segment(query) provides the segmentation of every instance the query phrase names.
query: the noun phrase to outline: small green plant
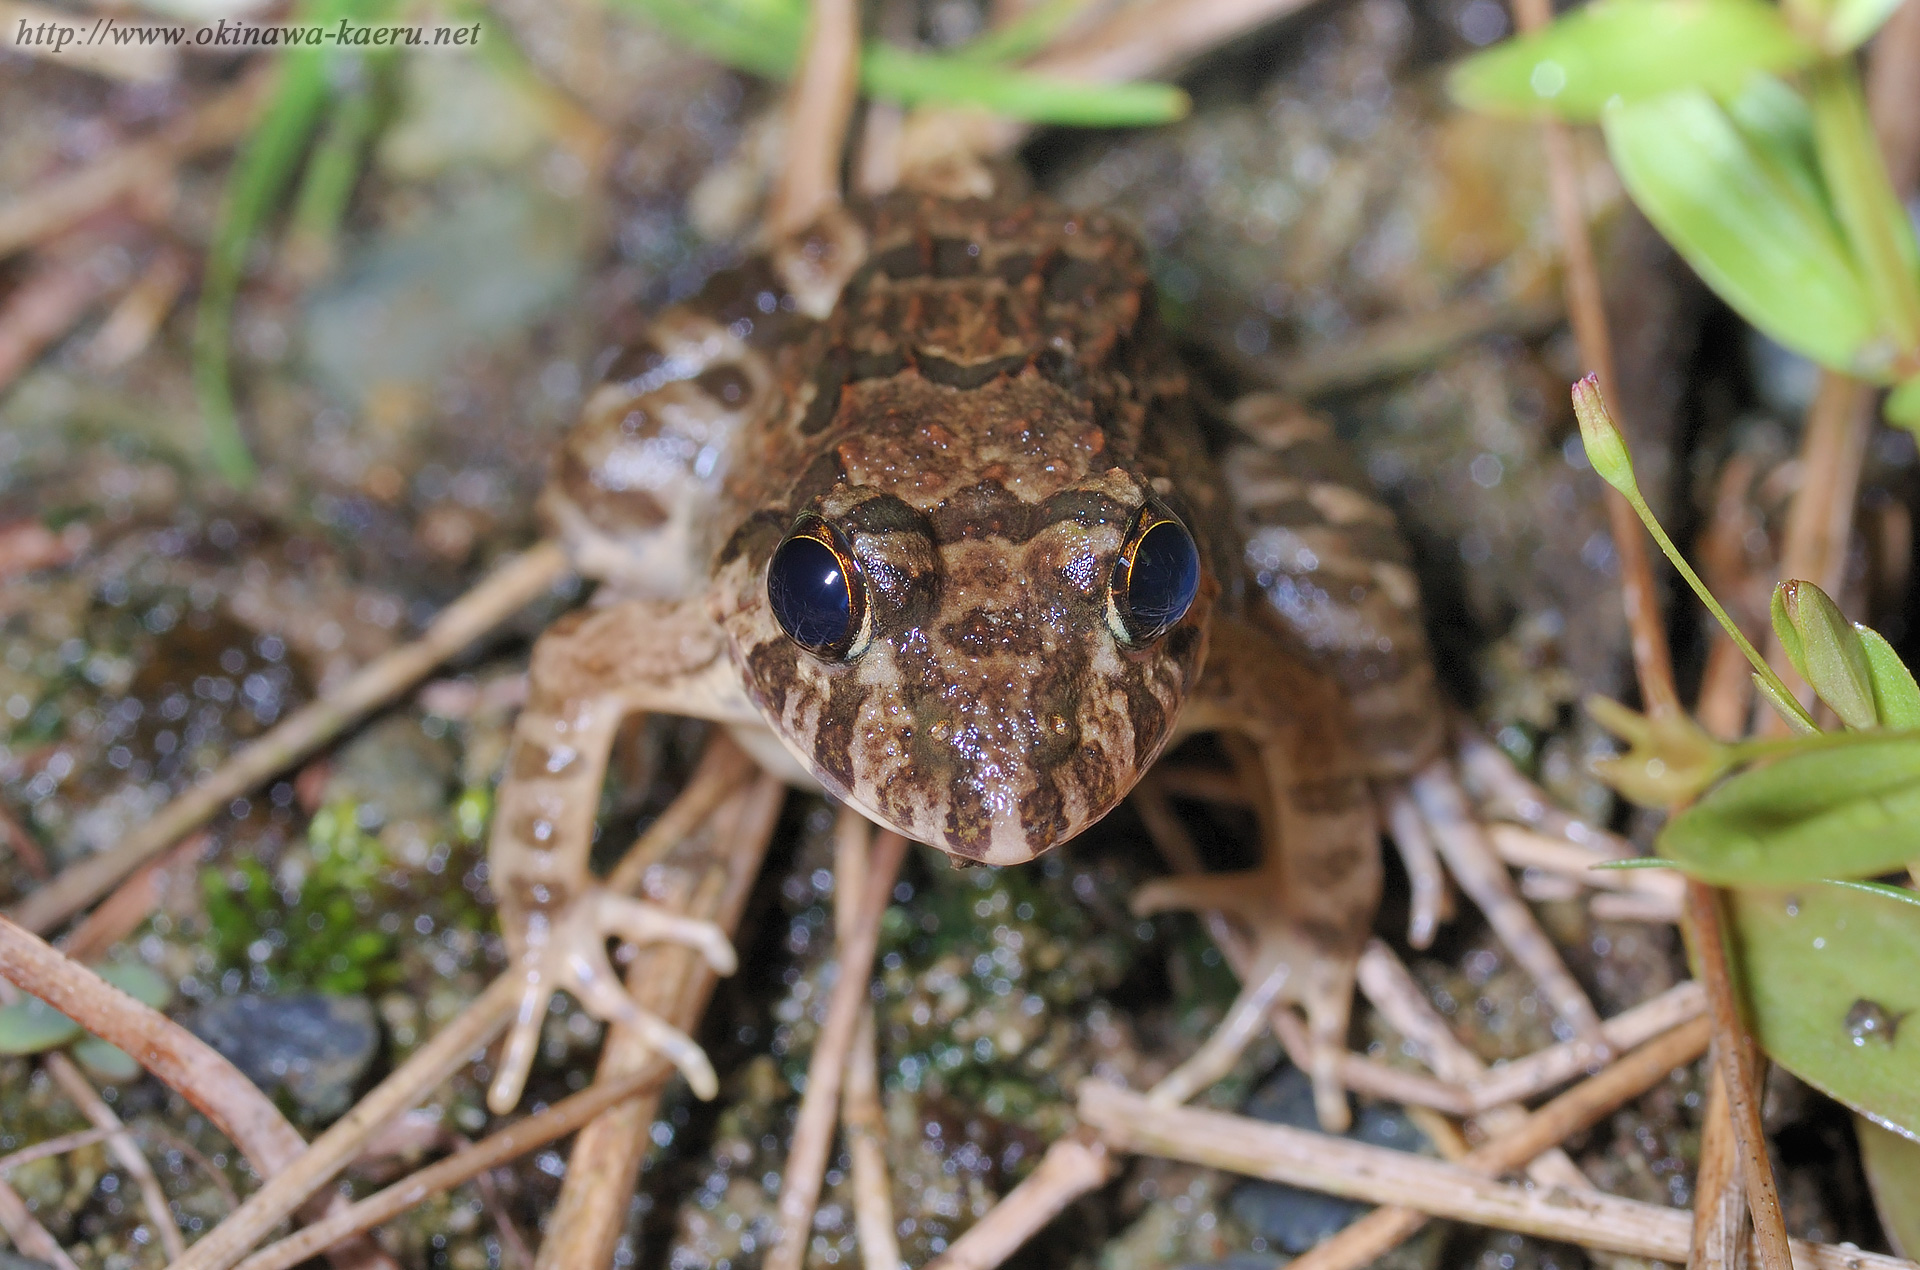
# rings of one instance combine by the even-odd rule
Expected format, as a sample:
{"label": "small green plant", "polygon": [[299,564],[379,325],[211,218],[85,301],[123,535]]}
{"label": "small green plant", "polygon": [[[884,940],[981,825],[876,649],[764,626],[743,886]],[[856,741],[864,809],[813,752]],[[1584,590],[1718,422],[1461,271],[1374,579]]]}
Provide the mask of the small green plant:
{"label": "small green plant", "polygon": [[297,885],[282,889],[259,861],[247,857],[231,867],[206,869],[201,879],[210,923],[209,941],[222,967],[263,972],[269,990],[309,989],[346,995],[391,986],[400,978],[395,935],[377,924],[379,877],[388,862],[378,840],[361,831],[351,802],[324,806],[309,823],[308,846],[312,865]]}
{"label": "small green plant", "polygon": [[1655,840],[1660,860],[1730,891],[1730,938],[1754,1033],[1773,1060],[1885,1128],[1920,1141],[1920,1046],[1901,1040],[1900,1019],[1920,1006],[1920,892],[1878,881],[1920,859],[1920,687],[1885,639],[1847,619],[1819,588],[1805,581],[1781,582],[1772,605],[1772,624],[1796,672],[1842,723],[1841,730],[1824,731],[1728,618],[1674,547],[1639,494],[1629,454],[1591,378],[1573,390],[1582,436],[1595,469],[1628,499],[1668,556],[1754,665],[1756,685],[1796,731],[1790,738],[1721,743],[1687,718],[1649,718],[1604,698],[1587,703],[1597,719],[1629,743],[1627,754],[1599,765],[1599,774],[1632,801],[1660,809],[1680,807]]}
{"label": "small green plant", "polygon": [[1777,7],[1758,0],[1597,0],[1540,31],[1489,50],[1456,68],[1451,87],[1460,102],[1484,110],[1600,123],[1615,165],[1634,201],[1693,268],[1728,304],[1772,339],[1833,370],[1894,389],[1885,406],[1888,420],[1920,430],[1920,247],[1892,186],[1866,113],[1854,52],[1897,7],[1897,0],[1785,0]]}

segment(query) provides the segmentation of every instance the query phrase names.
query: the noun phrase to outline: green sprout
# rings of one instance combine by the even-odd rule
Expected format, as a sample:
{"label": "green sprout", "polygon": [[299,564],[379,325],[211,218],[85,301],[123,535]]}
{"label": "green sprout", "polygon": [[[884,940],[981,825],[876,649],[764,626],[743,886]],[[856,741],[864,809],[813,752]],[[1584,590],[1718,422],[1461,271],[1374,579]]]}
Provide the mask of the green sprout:
{"label": "green sprout", "polygon": [[1912,966],[1920,953],[1920,893],[1874,881],[1920,858],[1920,689],[1884,637],[1847,619],[1813,583],[1790,579],[1774,591],[1773,629],[1797,672],[1846,727],[1825,733],[1739,631],[1671,542],[1639,492],[1628,449],[1591,378],[1573,386],[1573,400],[1589,458],[1596,471],[1627,499],[1666,554],[1755,667],[1754,682],[1797,731],[1789,738],[1720,743],[1685,716],[1646,717],[1605,698],[1588,701],[1593,717],[1629,743],[1626,754],[1596,763],[1596,773],[1633,802],[1677,810],[1656,838],[1657,864],[1730,889],[1729,932],[1755,1034],[1770,1057],[1878,1125],[1920,1142],[1920,1052],[1877,1042],[1870,1047],[1848,1032],[1848,1001],[1896,1013],[1920,1007]]}
{"label": "green sprout", "polygon": [[1597,376],[1590,375],[1573,385],[1572,400],[1586,450],[1594,469],[1627,500],[1669,560],[1755,668],[1755,683],[1792,726],[1807,732],[1817,731],[1817,725],[1712,595],[1664,531],[1639,490],[1626,441],[1614,423],[1602,397]]}
{"label": "green sprout", "polygon": [[1745,319],[1777,342],[1836,372],[1893,388],[1884,408],[1889,421],[1920,430],[1920,252],[1870,126],[1853,52],[1893,11],[1891,0],[1788,0],[1779,8],[1756,0],[1595,0],[1543,29],[1484,52],[1455,69],[1450,85],[1457,100],[1476,109],[1516,115],[1546,114],[1601,126],[1616,168],[1635,203],[1707,284]]}

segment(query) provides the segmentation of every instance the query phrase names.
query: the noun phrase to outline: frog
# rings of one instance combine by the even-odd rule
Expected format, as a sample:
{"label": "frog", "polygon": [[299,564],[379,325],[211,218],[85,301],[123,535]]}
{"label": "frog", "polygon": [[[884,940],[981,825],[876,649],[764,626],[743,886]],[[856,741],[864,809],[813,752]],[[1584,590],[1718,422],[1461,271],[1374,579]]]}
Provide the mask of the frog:
{"label": "frog", "polygon": [[552,992],[570,990],[592,1014],[640,1029],[708,1097],[717,1079],[697,1044],[632,1003],[607,962],[608,938],[685,942],[725,972],[735,960],[719,930],[597,886],[586,868],[595,807],[616,728],[635,712],[687,715],[725,727],[764,766],[958,862],[1018,866],[1068,841],[1113,810],[1168,747],[1200,732],[1228,735],[1254,775],[1263,858],[1252,872],[1165,879],[1141,894],[1140,910],[1223,909],[1258,935],[1260,978],[1307,1013],[1322,1120],[1337,1122],[1345,1103],[1333,1071],[1383,880],[1375,785],[1421,769],[1444,748],[1446,722],[1406,544],[1320,418],[1268,393],[1208,415],[1158,318],[1145,248],[1119,221],[1012,188],[963,196],[907,189],[837,209],[787,247],[732,268],[604,356],[578,422],[561,442],[540,509],[597,595],[538,638],[490,833],[490,869],[511,959],[526,985],[488,1096],[497,1110],[517,1102]]}

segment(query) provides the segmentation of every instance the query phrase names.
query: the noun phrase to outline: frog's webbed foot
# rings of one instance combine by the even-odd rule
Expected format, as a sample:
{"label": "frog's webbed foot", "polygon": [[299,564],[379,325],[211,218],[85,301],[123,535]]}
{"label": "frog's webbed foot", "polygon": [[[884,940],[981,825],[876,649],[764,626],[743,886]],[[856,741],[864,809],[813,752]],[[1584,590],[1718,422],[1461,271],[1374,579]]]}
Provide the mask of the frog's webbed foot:
{"label": "frog's webbed foot", "polygon": [[531,916],[514,958],[515,971],[523,976],[523,989],[488,1095],[488,1105],[500,1115],[517,1105],[539,1044],[541,1030],[553,993],[563,989],[575,995],[587,1010],[605,1022],[630,1028],[676,1066],[699,1098],[711,1099],[717,1091],[717,1077],[703,1049],[688,1036],[637,1005],[623,986],[607,955],[607,940],[617,938],[636,944],[671,942],[695,949],[719,974],[731,974],[737,965],[734,950],[719,926],[690,918],[653,904],[593,886],[566,906]]}
{"label": "frog's webbed foot", "polygon": [[1168,1104],[1183,1103],[1230,1073],[1243,1050],[1264,1030],[1274,1009],[1297,1004],[1306,1013],[1311,1052],[1309,1069],[1319,1121],[1331,1132],[1345,1130],[1351,1115],[1338,1067],[1344,1058],[1359,952],[1344,930],[1288,914],[1282,896],[1283,883],[1275,871],[1265,870],[1186,876],[1152,882],[1136,892],[1131,906],[1140,917],[1173,910],[1221,913],[1252,935],[1252,953],[1241,973],[1242,988],[1220,1025],[1194,1055],[1154,1087],[1149,1097]]}

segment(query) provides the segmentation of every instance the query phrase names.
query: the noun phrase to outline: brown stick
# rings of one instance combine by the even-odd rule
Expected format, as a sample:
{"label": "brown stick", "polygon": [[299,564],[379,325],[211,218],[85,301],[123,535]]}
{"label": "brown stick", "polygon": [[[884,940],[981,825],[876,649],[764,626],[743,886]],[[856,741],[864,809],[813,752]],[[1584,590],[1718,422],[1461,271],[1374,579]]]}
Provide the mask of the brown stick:
{"label": "brown stick", "polygon": [[300,1264],[345,1238],[379,1225],[434,1196],[576,1130],[609,1107],[666,1082],[674,1072],[670,1064],[661,1059],[645,1069],[593,1085],[516,1124],[491,1135],[278,1242],[240,1263],[243,1270],[284,1270]]}
{"label": "brown stick", "polygon": [[[1522,1101],[1573,1078],[1595,1066],[1595,1054],[1585,1042],[1575,1038],[1494,1068],[1467,1088],[1468,1102],[1476,1110],[1511,1102]],[[1606,1021],[1601,1027],[1609,1045],[1615,1053],[1633,1049],[1698,1017],[1707,1011],[1704,991],[1699,984],[1688,981]]]}
{"label": "brown stick", "polygon": [[423,1095],[465,1065],[510,1019],[523,989],[520,977],[510,972],[499,977],[461,1013],[323,1133],[311,1145],[198,1243],[170,1270],[229,1270],[263,1237],[358,1156],[364,1143],[383,1125],[408,1110]]}
{"label": "brown stick", "polygon": [[85,917],[59,946],[66,955],[88,964],[103,957],[112,946],[140,927],[159,904],[176,867],[193,862],[212,840],[203,832],[188,837],[160,859],[149,862],[120,885],[106,899]]}
{"label": "brown stick", "polygon": [[[879,1087],[876,1024],[871,1000],[863,1003],[848,1060],[841,1112],[850,1162],[857,1242],[864,1270],[902,1270],[885,1148],[886,1134]],[[865,893],[872,850],[872,827],[855,809],[843,806],[836,826],[834,875],[836,940],[843,943],[855,937],[860,914],[855,898]]]}
{"label": "brown stick", "polygon": [[445,609],[419,638],[382,656],[353,675],[336,693],[308,704],[239,751],[207,779],[174,799],[116,846],[66,868],[54,881],[28,895],[6,915],[27,931],[46,932],[103,894],[130,872],[218,814],[221,809],[271,775],[303,760],[374,710],[393,700],[432,670],[556,584],[569,570],[560,545],[546,540],[503,566]]}
{"label": "brown stick", "polygon": [[838,976],[828,1002],[827,1013],[809,1061],[806,1083],[783,1177],[779,1203],[779,1233],[765,1263],[766,1270],[799,1270],[804,1260],[838,1114],[842,1079],[861,1011],[869,999],[872,966],[879,941],[880,925],[905,854],[906,840],[891,830],[881,833],[874,844],[865,894],[859,898],[859,917],[849,938],[839,943]]}
{"label": "brown stick", "polygon": [[47,1055],[43,1065],[48,1074],[91,1123],[110,1134],[108,1145],[112,1155],[135,1180],[150,1222],[170,1262],[179,1259],[185,1252],[185,1241],[173,1216],[168,1199],[150,1163],[118,1117],[100,1096],[91,1083],[65,1054],[56,1052]]}
{"label": "brown stick", "polygon": [[72,173],[38,182],[29,193],[0,208],[0,259],[71,226],[121,198],[166,181],[178,163],[236,141],[248,131],[264,102],[271,80],[271,67],[262,67],[153,138],[129,144]]}
{"label": "brown stick", "polygon": [[95,1035],[125,1051],[162,1082],[178,1092],[212,1121],[264,1175],[275,1174],[304,1151],[306,1143],[264,1095],[218,1052],[169,1019],[120,990],[4,917],[0,917],[0,975],[56,1008]]}
{"label": "brown stick", "polygon": [[1703,1270],[1738,1270],[1746,1239],[1747,1211],[1745,1192],[1739,1184],[1738,1150],[1726,1102],[1726,1084],[1717,1064],[1711,1071],[1695,1185],[1696,1205],[1693,1215],[1692,1240],[1688,1265]]}
{"label": "brown stick", "polygon": [[73,1132],[40,1142],[0,1157],[0,1175],[27,1163],[81,1149],[122,1131],[120,1127],[108,1126]]}
{"label": "brown stick", "polygon": [[[1387,945],[1374,939],[1363,953],[1357,972],[1358,985],[1384,1019],[1420,1050],[1424,1061],[1439,1077],[1457,1084],[1468,1084],[1486,1074],[1485,1064],[1458,1039],[1408,971]],[[1556,1146],[1526,1164],[1526,1174],[1537,1183],[1591,1189],[1591,1184],[1571,1158]],[[1519,1104],[1513,1103],[1492,1107],[1474,1117],[1475,1125],[1490,1137],[1511,1131],[1524,1121],[1527,1113]]]}
{"label": "brown stick", "polygon": [[[1547,1149],[1588,1127],[1631,1098],[1636,1097],[1705,1050],[1711,1030],[1706,1020],[1696,1020],[1629,1054],[1593,1078],[1573,1088],[1528,1117],[1516,1129],[1486,1143],[1461,1161],[1459,1167],[1492,1178],[1521,1167]],[[1294,1270],[1343,1270],[1367,1265],[1403,1242],[1427,1222],[1427,1214],[1408,1207],[1385,1207],[1373,1212],[1293,1262]]]}
{"label": "brown stick", "polygon": [[50,346],[66,335],[96,303],[112,289],[110,275],[98,266],[97,256],[111,245],[93,235],[71,235],[35,255],[33,267],[0,307],[0,390],[4,390]]}
{"label": "brown stick", "polygon": [[1791,1270],[1792,1264],[1779,1197],[1769,1161],[1763,1123],[1756,1053],[1739,1017],[1722,928],[1722,912],[1719,891],[1705,883],[1689,880],[1685,900],[1685,929],[1707,996],[1714,1034],[1715,1064],[1726,1087],[1726,1101],[1761,1263],[1768,1270]]}
{"label": "brown stick", "polygon": [[839,204],[841,160],[857,87],[860,46],[858,0],[813,0],[805,51],[791,90],[786,139],[787,157],[779,172],[768,205],[765,230],[775,242],[803,233],[825,211]]}
{"label": "brown stick", "polygon": [[78,1270],[77,1266],[33,1215],[20,1195],[4,1181],[0,1179],[0,1228],[23,1255],[39,1259],[58,1270]]}
{"label": "brown stick", "polygon": [[1599,1044],[1599,1016],[1532,912],[1515,891],[1510,875],[1489,847],[1460,790],[1450,762],[1444,758],[1411,777],[1411,792],[1454,879],[1482,911],[1497,935],[1545,995],[1559,1016],[1580,1035]]}
{"label": "brown stick", "polygon": [[[1227,1114],[1156,1104],[1139,1094],[1088,1080],[1081,1086],[1079,1111],[1082,1121],[1099,1128],[1111,1146],[1228,1170],[1366,1202],[1414,1207],[1432,1216],[1455,1219],[1658,1261],[1677,1262],[1686,1258],[1691,1226],[1687,1211],[1625,1199],[1600,1192],[1559,1187],[1523,1188],[1507,1185],[1465,1166]],[[1910,1270],[1914,1263],[1859,1249],[1792,1242],[1799,1270]],[[1310,1270],[1327,1264],[1320,1259],[1330,1240],[1289,1265]],[[1705,1023],[1695,1029],[1696,1053],[1706,1040]],[[1656,1071],[1649,1084],[1666,1075]]]}
{"label": "brown stick", "polygon": [[927,1264],[924,1270],[994,1270],[1076,1199],[1108,1183],[1118,1170],[1105,1144],[1083,1130],[1054,1142],[1034,1171],[939,1256]]}
{"label": "brown stick", "polygon": [[[570,1154],[566,1178],[535,1261],[538,1270],[612,1264],[613,1250],[626,1225],[630,1205],[664,1086],[657,1084],[599,1114],[582,1132]],[[710,834],[660,863],[677,877],[662,891],[649,891],[653,901],[680,907],[691,917],[717,922],[731,937],[738,926],[784,801],[785,789],[778,779],[765,774],[743,789],[752,772],[727,762],[723,767],[733,773],[732,800],[712,811]],[[683,1031],[693,1032],[706,1010],[718,979],[704,958],[685,946],[661,944],[641,950],[628,970],[625,982],[637,1003]],[[602,1083],[659,1064],[655,1050],[628,1028],[610,1028],[596,1079]],[[697,803],[701,779],[699,773],[653,828],[657,829],[683,801]],[[722,733],[715,742],[739,754]]]}
{"label": "brown stick", "polygon": [[45,881],[50,875],[45,853],[38,841],[5,803],[0,800],[0,840],[4,842],[13,857],[29,875],[38,881]]}

